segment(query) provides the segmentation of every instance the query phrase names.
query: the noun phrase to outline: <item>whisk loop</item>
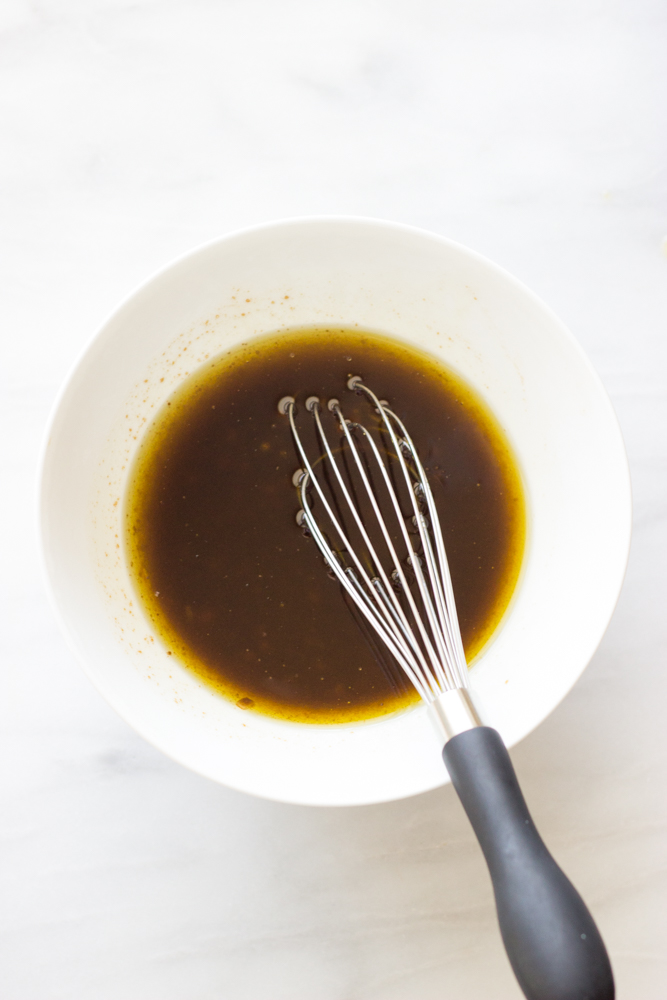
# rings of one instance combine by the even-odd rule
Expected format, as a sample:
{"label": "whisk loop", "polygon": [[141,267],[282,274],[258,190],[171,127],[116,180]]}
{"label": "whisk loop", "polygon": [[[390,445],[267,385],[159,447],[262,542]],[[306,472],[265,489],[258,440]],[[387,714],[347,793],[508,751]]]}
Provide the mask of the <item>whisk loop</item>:
{"label": "whisk loop", "polygon": [[[322,455],[312,464],[295,423],[296,403],[292,396],[283,397],[277,405],[280,413],[287,415],[303,468],[293,476],[302,506],[296,521],[309,532],[320,549],[329,568],[405,672],[424,701],[432,708],[431,714],[443,739],[481,724],[468,693],[467,668],[440,522],[429,482],[413,442],[400,418],[356,375],[346,383],[349,390],[365,394],[379,416],[389,447],[381,450],[365,425],[345,419],[339,400],[330,398],[326,408],[336,416],[355,475],[356,488],[330,443],[321,418],[322,406],[318,396],[307,397],[304,408],[312,414]],[[330,542],[308,499],[312,488],[322,506],[324,518],[337,538],[337,545]],[[393,477],[396,471],[412,512],[405,516]],[[361,545],[353,545],[343,518],[350,519]],[[381,558],[378,549],[381,544],[386,551]],[[334,487],[325,490],[324,479]]]}

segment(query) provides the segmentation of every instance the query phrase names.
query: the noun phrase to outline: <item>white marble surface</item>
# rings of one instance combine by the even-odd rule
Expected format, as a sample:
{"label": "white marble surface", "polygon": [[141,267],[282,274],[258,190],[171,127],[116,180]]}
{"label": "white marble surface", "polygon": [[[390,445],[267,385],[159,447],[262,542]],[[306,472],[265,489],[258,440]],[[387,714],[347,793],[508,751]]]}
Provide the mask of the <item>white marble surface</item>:
{"label": "white marble surface", "polygon": [[610,629],[583,679],[552,717],[512,752],[539,827],[594,911],[612,954],[621,1000],[665,1000],[665,982],[665,556],[667,233],[667,17],[661,0],[409,0],[339,0],[334,4],[277,0],[4,0],[0,7],[0,130],[3,542],[0,863],[0,994],[4,1000],[506,1000],[520,996],[499,942],[488,881],[480,854],[451,788],[381,807],[329,810],[289,807],[244,797],[187,772],[148,746],[116,717],[84,677],[57,630],[44,594],[34,530],[34,488],[39,447],[48,410],[71,363],[111,307],[152,270],[200,242],[245,225],[285,216],[324,213],[364,214],[417,224],[457,239],[505,265],[546,299],[579,337],[611,394],[625,434],[635,486],[635,535],[626,585]]}

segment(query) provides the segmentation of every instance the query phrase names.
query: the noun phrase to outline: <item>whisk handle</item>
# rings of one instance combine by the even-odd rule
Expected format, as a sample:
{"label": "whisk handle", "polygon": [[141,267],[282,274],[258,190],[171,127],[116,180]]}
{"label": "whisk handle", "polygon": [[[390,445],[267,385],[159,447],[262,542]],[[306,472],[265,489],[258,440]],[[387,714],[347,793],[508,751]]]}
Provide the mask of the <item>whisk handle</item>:
{"label": "whisk handle", "polygon": [[502,938],[511,964],[520,986],[528,1000],[614,1000],[615,992],[612,971],[603,941],[590,913],[576,890],[553,859],[536,829],[528,810],[508,753],[497,730],[487,727],[476,727],[451,738],[444,747],[443,759],[484,854],[492,880]]}

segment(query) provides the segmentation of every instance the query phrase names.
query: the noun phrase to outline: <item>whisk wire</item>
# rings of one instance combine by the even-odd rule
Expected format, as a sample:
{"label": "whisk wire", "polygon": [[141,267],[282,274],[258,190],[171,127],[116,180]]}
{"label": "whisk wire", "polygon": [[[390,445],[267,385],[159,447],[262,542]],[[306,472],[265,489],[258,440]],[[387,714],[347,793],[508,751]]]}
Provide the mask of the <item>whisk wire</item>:
{"label": "whisk wire", "polygon": [[[318,405],[313,405],[312,410],[319,436],[344,497],[365,543],[376,574],[380,576],[391,594],[398,614],[403,615],[400,603],[394,593],[382,563],[370,538],[356,505],[353,501],[328,441],[321,422]],[[374,509],[393,559],[398,559],[383,521],[379,516],[373,493],[368,484],[367,477],[362,465],[355,445],[351,438],[348,427],[338,406],[334,411],[340,422],[360,473],[366,490],[374,505]]]}
{"label": "whisk wire", "polygon": [[[432,696],[432,690],[425,687],[417,662],[410,648],[412,637],[396,613],[380,580],[376,577],[372,580],[372,584],[380,598],[384,603],[388,614],[393,621],[388,623],[395,645],[400,651],[402,655],[396,657],[409,679],[417,689],[424,700],[430,701]],[[352,568],[347,568],[345,572],[348,578],[352,583],[359,597],[368,607],[372,615],[376,616],[375,608],[355,576]],[[384,628],[385,621],[380,624]]]}
{"label": "whisk wire", "polygon": [[[450,572],[443,539],[440,521],[429,482],[416,449],[403,423],[397,415],[387,407],[382,407],[380,411],[394,441],[395,435],[387,417],[395,421],[408,448],[416,469],[418,485],[427,505],[432,533],[435,540],[438,562],[436,566],[430,539],[426,526],[415,502],[414,489],[411,490],[421,541],[432,571],[430,578],[437,595],[437,605],[442,631],[449,640],[448,647],[448,658],[458,686],[467,686],[467,668],[455,605]],[[379,406],[379,401],[369,388],[360,383],[359,387]],[[402,467],[407,479],[407,467],[403,461]]]}
{"label": "whisk wire", "polygon": [[[369,622],[375,629],[417,688],[421,696],[427,701],[432,700],[422,680],[417,662],[397,633],[381,599],[376,595],[376,591],[362,564],[332,509],[313,469],[295,426],[294,419],[294,406],[292,402],[287,410],[293,435],[305,470],[299,489],[305,523],[338,580],[350,595]],[[369,590],[375,596],[381,615],[368,599],[367,595],[349,568],[354,585],[345,574],[339,560],[326,539],[311,511],[307,496],[307,489],[309,482],[313,484],[334,528]],[[363,594],[364,600],[359,602],[359,593]],[[394,593],[387,581],[389,592]]]}
{"label": "whisk wire", "polygon": [[[431,600],[427,597],[425,604],[432,630],[449,675],[443,682],[445,687],[467,686],[467,669],[454,602],[448,565],[438,515],[426,474],[412,440],[400,418],[379,400],[375,393],[360,380],[350,380],[356,389],[363,391],[375,405],[391,438],[411,499],[416,523],[429,571],[429,580],[433,589],[440,625],[439,630],[433,622]],[[413,488],[416,482],[411,478],[403,453],[404,447],[408,450],[416,468],[418,486],[427,503],[431,528],[435,537],[439,566],[436,565],[428,531]],[[418,566],[414,566],[422,597],[427,591],[426,584]],[[392,419],[397,424],[402,436],[400,442],[392,425]],[[444,591],[441,581],[444,577]],[[392,497],[393,492],[387,482]]]}
{"label": "whisk wire", "polygon": [[[278,408],[287,415],[304,471],[298,486],[303,522],[323,554],[334,575],[390,651],[424,700],[432,704],[447,690],[467,688],[467,669],[454,602],[450,576],[437,510],[425,472],[414,445],[400,418],[357,377],[349,380],[347,387],[365,393],[379,414],[392,446],[388,453],[381,453],[371,433],[363,424],[346,420],[338,400],[331,400],[328,407],[338,421],[355,470],[392,564],[387,570],[368,529],[352,478],[348,485],[324,429],[318,397],[309,397],[305,406],[314,418],[317,437],[323,450],[323,467],[335,476],[328,484],[338,512],[337,516],[305,449],[295,423],[296,404],[292,397],[283,398]],[[389,529],[371,474],[376,467],[396,521],[415,583],[411,585],[396,547],[395,536]],[[396,459],[410,499],[417,536],[409,533],[388,459],[389,454]],[[308,491],[311,484],[341,544],[335,548],[326,536],[309,501]],[[363,543],[358,553],[341,522],[348,509]]]}
{"label": "whisk wire", "polygon": [[[418,612],[412,591],[408,584],[402,565],[379,507],[375,493],[371,486],[356,444],[350,431],[350,426],[363,432],[382,475],[408,550],[414,565],[417,556],[406,528],[405,521],[394,491],[385,465],[374,441],[366,428],[359,424],[347,424],[339,407],[335,411],[338,417],[366,491],[395,567],[400,583],[418,627],[428,655],[433,663],[437,665],[437,658],[429,635]],[[398,600],[389,584],[385,573],[380,563],[381,574],[403,621],[409,640],[415,651],[432,688],[437,692],[437,683],[431,672],[430,666],[416,640]]]}

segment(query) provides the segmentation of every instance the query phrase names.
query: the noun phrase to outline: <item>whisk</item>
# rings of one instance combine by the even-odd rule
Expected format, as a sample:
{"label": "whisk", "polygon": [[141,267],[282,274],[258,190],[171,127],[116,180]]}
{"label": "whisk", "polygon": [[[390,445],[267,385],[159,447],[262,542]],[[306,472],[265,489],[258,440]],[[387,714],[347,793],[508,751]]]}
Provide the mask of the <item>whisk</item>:
{"label": "whisk", "polygon": [[366,396],[379,418],[379,439],[363,424],[345,419],[339,399],[329,399],[325,407],[336,418],[343,440],[332,448],[322,418],[325,412],[318,396],[307,397],[304,407],[312,416],[321,453],[311,462],[297,426],[295,397],[285,395],[278,404],[279,413],[287,416],[302,466],[293,477],[301,503],[296,522],[316,541],[328,568],[418,691],[440,737],[444,763],[484,853],[493,885],[500,929],[512,968],[527,1000],[614,1000],[614,981],[604,943],[584,902],[548,852],[530,816],[504,743],[496,730],[483,724],[469,687],[468,672],[440,522],[429,481],[414,444],[400,418],[356,375],[347,381],[347,389]]}

